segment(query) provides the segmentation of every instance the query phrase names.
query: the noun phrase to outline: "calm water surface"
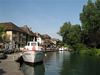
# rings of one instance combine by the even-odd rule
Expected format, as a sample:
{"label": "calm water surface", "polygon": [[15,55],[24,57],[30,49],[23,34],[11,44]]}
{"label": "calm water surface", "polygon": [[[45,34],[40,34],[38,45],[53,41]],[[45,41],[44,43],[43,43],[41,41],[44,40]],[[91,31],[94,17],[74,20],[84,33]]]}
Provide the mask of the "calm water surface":
{"label": "calm water surface", "polygon": [[45,63],[41,63],[34,65],[25,64],[25,62],[22,66],[22,70],[24,74],[25,75],[100,75],[100,57],[88,56],[71,55],[70,54],[70,53],[66,51],[61,51],[59,52],[48,52],[45,57],[44,62]]}

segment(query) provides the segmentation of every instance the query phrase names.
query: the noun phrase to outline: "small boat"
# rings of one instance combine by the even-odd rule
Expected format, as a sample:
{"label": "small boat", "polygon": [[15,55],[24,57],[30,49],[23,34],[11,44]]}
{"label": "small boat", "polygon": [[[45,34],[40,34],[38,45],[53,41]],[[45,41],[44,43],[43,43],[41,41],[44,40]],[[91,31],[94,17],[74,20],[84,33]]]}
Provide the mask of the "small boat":
{"label": "small boat", "polygon": [[44,57],[43,48],[44,47],[40,46],[38,42],[34,41],[29,41],[31,42],[28,42],[24,49],[24,52],[22,53],[22,57],[25,62],[33,63],[42,62]]}
{"label": "small boat", "polygon": [[67,47],[63,47],[63,46],[59,48],[59,51],[64,51],[69,49]]}

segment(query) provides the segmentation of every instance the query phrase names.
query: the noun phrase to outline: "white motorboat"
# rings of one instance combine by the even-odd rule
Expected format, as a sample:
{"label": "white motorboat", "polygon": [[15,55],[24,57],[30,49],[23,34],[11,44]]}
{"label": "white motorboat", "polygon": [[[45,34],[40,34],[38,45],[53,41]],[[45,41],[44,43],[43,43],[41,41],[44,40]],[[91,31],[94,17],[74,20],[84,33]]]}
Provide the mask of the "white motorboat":
{"label": "white motorboat", "polygon": [[67,47],[63,47],[63,46],[59,48],[59,51],[64,51],[69,49]]}
{"label": "white motorboat", "polygon": [[24,49],[24,51],[22,55],[24,61],[27,62],[34,63],[43,61],[44,55],[43,51],[43,47],[38,45],[40,44],[39,43],[34,41],[30,41],[32,42],[28,42]]}

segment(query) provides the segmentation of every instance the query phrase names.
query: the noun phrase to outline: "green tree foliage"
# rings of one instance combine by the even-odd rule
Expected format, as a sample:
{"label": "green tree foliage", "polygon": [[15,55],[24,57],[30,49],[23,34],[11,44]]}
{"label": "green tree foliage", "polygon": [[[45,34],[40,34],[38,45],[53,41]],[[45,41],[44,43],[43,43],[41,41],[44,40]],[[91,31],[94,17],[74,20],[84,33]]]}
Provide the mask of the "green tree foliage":
{"label": "green tree foliage", "polygon": [[99,27],[100,29],[100,0],[97,0],[94,4],[94,2],[91,1],[93,0],[88,0],[87,4],[83,6],[83,7],[82,13],[80,13],[80,18],[82,25],[82,27],[86,33],[96,32],[94,31],[98,30]]}
{"label": "green tree foliage", "polygon": [[87,5],[85,5],[83,6],[83,10],[81,14],[80,13],[80,18],[82,25],[82,27],[86,33],[88,33],[94,30],[97,26],[94,24],[96,23],[95,20],[95,8],[94,3],[90,0],[88,0]]}
{"label": "green tree foliage", "polygon": [[64,24],[60,29],[59,33],[62,37],[64,43],[66,43],[71,46],[74,50],[79,48],[83,49],[85,46],[85,50],[87,46],[93,48],[93,47],[98,48],[96,47],[100,46],[100,0],[96,0],[93,2],[92,0],[88,0],[87,4],[83,6],[83,10],[82,11],[80,14],[80,21],[81,19],[82,26],[78,25],[73,25],[69,22],[64,23]]}
{"label": "green tree foliage", "polygon": [[95,5],[95,14],[96,26],[100,28],[100,0],[96,0]]}
{"label": "green tree foliage", "polygon": [[63,38],[63,42],[69,45],[75,49],[75,45],[78,43],[81,43],[81,29],[80,25],[71,25],[71,23],[70,22],[66,23],[68,22],[64,23],[64,24],[60,29],[59,33]]}
{"label": "green tree foliage", "polygon": [[6,29],[5,28],[1,23],[0,28],[0,42],[6,43],[10,42],[10,35],[7,35],[5,32]]}
{"label": "green tree foliage", "polygon": [[96,6],[96,8],[100,14],[100,0],[96,0],[95,4]]}
{"label": "green tree foliage", "polygon": [[5,31],[4,27],[0,26],[0,42],[3,42],[3,35]]}
{"label": "green tree foliage", "polygon": [[[98,33],[100,29],[100,0],[96,0],[95,2],[92,2],[92,0],[88,0],[87,4],[83,6],[83,9],[81,13],[80,14],[80,18],[82,25],[82,27],[83,31],[82,31],[84,43],[88,45],[89,46],[93,46],[94,47],[98,46],[99,42],[98,38],[99,39],[100,38]],[[99,36],[97,37],[95,37],[91,35]],[[95,45],[92,45],[93,44]]]}
{"label": "green tree foliage", "polygon": [[64,32],[69,33],[69,30],[71,26],[71,23],[69,22],[65,22],[61,28],[60,26],[60,31],[58,32],[59,36],[60,34],[63,38],[65,34],[66,33]]}

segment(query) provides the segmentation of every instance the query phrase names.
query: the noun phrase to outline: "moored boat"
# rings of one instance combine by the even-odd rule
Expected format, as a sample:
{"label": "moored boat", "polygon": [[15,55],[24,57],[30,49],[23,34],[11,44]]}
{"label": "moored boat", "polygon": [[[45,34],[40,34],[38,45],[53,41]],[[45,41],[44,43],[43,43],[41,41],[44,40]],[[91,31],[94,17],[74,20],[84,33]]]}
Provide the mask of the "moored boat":
{"label": "moored boat", "polygon": [[63,47],[63,46],[59,48],[59,51],[64,51],[69,49],[67,47]]}
{"label": "moored boat", "polygon": [[28,42],[24,49],[24,51],[22,55],[23,60],[26,62],[34,63],[43,61],[44,55],[43,51],[43,47],[38,44],[40,43],[33,41],[29,41],[31,42]]}

